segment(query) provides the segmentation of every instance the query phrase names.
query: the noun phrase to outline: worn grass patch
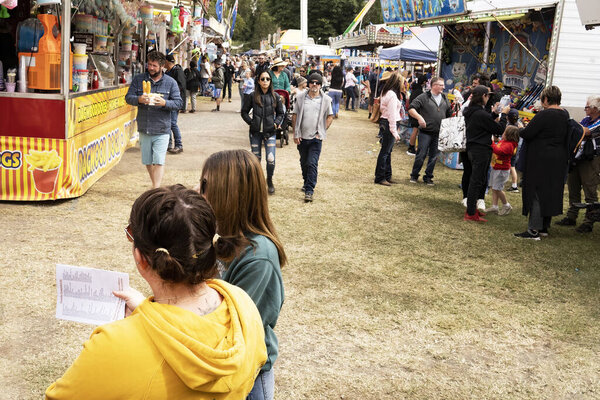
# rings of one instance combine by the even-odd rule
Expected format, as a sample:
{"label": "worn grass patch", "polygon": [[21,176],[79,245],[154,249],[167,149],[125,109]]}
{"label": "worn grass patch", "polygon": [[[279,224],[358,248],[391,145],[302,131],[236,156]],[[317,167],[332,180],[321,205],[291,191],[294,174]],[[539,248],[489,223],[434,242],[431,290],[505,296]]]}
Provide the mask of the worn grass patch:
{"label": "worn grass patch", "polygon": [[[270,198],[270,209],[291,261],[283,270],[287,296],[277,328],[281,352],[276,365],[276,399],[500,399],[562,398],[595,399],[600,397],[600,268],[598,260],[598,232],[582,236],[568,228],[552,227],[550,237],[537,243],[512,238],[512,233],[524,230],[526,219],[520,215],[520,195],[507,194],[515,210],[506,217],[490,216],[488,224],[463,223],[459,173],[438,164],[435,171],[435,188],[407,182],[413,159],[405,154],[405,146],[395,147],[393,155],[394,178],[401,183],[388,188],[372,184],[378,148],[375,125],[361,112],[345,113],[335,120],[323,148],[314,203],[303,203],[298,154],[293,144],[277,150],[276,194]],[[93,327],[55,320],[54,264],[60,262],[129,272],[133,285],[149,292],[135,271],[130,248],[123,231],[132,202],[148,185],[148,177],[139,163],[139,150],[130,150],[119,165],[80,199],[46,204],[0,203],[0,219],[11,234],[5,234],[0,252],[5,265],[0,272],[0,399],[37,399],[76,357]],[[204,157],[219,149],[248,147],[247,129],[234,110],[237,104],[224,103],[222,114],[205,112],[180,115],[185,153],[168,157],[165,183],[196,184]],[[198,107],[206,112],[213,105],[205,101]]]}

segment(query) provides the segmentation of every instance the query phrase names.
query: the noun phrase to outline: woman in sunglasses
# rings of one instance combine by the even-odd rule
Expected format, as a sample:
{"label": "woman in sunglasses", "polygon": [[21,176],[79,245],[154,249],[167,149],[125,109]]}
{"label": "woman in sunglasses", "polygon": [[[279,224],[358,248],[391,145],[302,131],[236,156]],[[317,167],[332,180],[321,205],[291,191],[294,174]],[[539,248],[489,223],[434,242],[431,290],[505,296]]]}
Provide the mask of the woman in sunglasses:
{"label": "woman in sunglasses", "polygon": [[239,235],[249,245],[237,253],[233,261],[225,262],[221,276],[225,281],[240,287],[246,291],[254,301],[261,315],[264,328],[268,359],[257,378],[248,400],[273,399],[274,382],[273,365],[278,355],[278,341],[274,331],[284,299],[284,289],[281,268],[286,262],[286,254],[269,215],[267,190],[261,166],[255,156],[244,150],[230,150],[212,154],[206,161],[203,167],[199,190],[211,205],[215,213],[220,234],[229,237]]}
{"label": "woman in sunglasses", "polygon": [[[242,118],[249,126],[249,136],[252,153],[257,157],[260,163],[261,157],[261,149],[264,143],[267,164],[267,184],[269,194],[273,194],[275,190],[272,179],[275,167],[276,129],[281,127],[284,117],[284,108],[280,96],[274,92],[270,75],[268,71],[262,71],[257,79],[258,85],[253,93],[244,97],[241,114]],[[252,116],[249,115],[251,110],[253,111]]]}
{"label": "woman in sunglasses", "polygon": [[237,237],[221,237],[216,234],[216,220],[211,208],[201,195],[180,185],[151,189],[142,194],[133,205],[126,233],[133,246],[132,253],[139,273],[152,289],[153,296],[147,298],[133,289],[113,293],[126,301],[126,318],[97,328],[86,343],[82,352],[63,376],[46,390],[46,399],[138,399],[244,399],[251,390],[258,372],[265,362],[267,356],[264,341],[264,332],[260,315],[251,298],[241,289],[223,281],[211,279],[217,274],[216,258],[230,259],[245,242]]}

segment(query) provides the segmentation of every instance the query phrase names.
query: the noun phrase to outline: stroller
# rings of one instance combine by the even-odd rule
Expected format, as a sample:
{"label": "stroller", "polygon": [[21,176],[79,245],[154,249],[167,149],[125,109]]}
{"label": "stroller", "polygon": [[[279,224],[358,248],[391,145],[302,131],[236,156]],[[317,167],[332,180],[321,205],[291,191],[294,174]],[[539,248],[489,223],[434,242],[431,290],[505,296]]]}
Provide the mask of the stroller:
{"label": "stroller", "polygon": [[276,89],[275,91],[282,99],[285,109],[284,119],[281,125],[281,129],[276,129],[276,139],[279,140],[280,146],[282,148],[285,141],[286,146],[289,144],[288,129],[291,122],[291,116],[290,99],[289,94],[286,90]]}

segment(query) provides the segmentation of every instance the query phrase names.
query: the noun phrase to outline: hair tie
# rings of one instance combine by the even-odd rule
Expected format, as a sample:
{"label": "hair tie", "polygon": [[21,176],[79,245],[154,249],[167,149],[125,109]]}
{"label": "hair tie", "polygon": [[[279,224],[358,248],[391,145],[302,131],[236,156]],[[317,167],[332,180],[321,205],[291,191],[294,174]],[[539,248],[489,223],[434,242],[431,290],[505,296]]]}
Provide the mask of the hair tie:
{"label": "hair tie", "polygon": [[167,249],[163,248],[158,248],[154,251],[157,252],[162,252],[168,255],[170,255],[169,251]]}
{"label": "hair tie", "polygon": [[213,247],[215,247],[217,242],[220,237],[220,235],[216,233],[213,237],[212,241]]}

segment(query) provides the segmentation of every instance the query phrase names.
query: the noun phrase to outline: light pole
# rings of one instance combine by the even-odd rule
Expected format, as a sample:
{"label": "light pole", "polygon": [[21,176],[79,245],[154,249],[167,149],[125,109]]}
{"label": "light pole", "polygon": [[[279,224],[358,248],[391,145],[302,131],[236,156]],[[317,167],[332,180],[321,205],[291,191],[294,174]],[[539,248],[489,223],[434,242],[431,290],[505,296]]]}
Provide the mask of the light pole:
{"label": "light pole", "polygon": [[302,50],[302,65],[304,65],[306,61],[306,50],[304,46],[306,45],[308,41],[307,18],[307,4],[308,0],[300,0],[300,14],[301,19],[300,26],[301,30]]}

